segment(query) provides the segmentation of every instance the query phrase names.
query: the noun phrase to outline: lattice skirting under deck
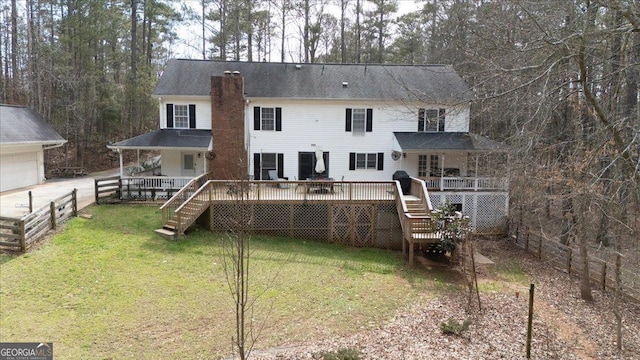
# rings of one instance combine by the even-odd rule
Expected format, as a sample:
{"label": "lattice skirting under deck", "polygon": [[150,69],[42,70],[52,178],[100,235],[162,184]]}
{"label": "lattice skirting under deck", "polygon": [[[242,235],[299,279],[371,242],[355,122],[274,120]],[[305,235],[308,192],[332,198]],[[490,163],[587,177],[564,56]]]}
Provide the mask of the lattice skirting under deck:
{"label": "lattice skirting under deck", "polygon": [[283,204],[274,203],[264,204],[213,204],[198,222],[212,231],[232,231],[239,228],[246,228],[257,234],[262,234],[291,237],[318,241],[338,243],[361,247],[374,247],[388,249],[402,249],[402,233],[395,203],[391,202],[370,204],[321,204],[315,203]]}

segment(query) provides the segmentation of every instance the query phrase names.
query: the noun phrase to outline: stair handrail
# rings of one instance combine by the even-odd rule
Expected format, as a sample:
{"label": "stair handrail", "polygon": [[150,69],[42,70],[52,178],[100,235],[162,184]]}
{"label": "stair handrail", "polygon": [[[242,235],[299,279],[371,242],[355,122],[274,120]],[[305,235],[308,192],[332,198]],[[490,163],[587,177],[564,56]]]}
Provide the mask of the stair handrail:
{"label": "stair handrail", "polygon": [[190,181],[176,193],[166,202],[160,207],[161,212],[162,216],[162,223],[165,224],[171,219],[175,218],[175,210],[171,210],[181,205],[189,199],[185,194],[190,191],[194,192],[203,185],[202,180],[207,179],[208,181],[209,173],[205,173],[194,178]]}
{"label": "stair handrail", "polygon": [[176,234],[182,234],[186,229],[192,222],[192,219],[187,219],[189,223],[183,222],[181,217],[182,209],[194,199],[198,197],[202,192],[207,191],[209,192],[209,198],[207,202],[202,207],[208,207],[211,202],[211,187],[213,186],[214,180],[209,180],[201,186],[185,201],[174,211],[175,217],[177,221],[176,228]]}
{"label": "stair handrail", "polygon": [[396,206],[400,221],[401,228],[404,237],[406,230],[406,214],[408,213],[408,209],[401,185],[399,181],[395,179],[395,188],[394,188],[396,200]]}
{"label": "stair handrail", "polygon": [[[415,224],[432,218],[430,215],[416,215],[409,213],[408,209],[398,180],[396,186],[397,197],[401,201],[397,201],[398,212],[400,217],[401,228],[403,232],[403,236],[408,240],[413,236],[414,229],[413,228]],[[433,210],[433,209],[428,192],[425,181],[421,179],[413,177],[410,177],[412,186],[409,191],[411,195],[418,197],[425,206],[425,207],[430,214]]]}

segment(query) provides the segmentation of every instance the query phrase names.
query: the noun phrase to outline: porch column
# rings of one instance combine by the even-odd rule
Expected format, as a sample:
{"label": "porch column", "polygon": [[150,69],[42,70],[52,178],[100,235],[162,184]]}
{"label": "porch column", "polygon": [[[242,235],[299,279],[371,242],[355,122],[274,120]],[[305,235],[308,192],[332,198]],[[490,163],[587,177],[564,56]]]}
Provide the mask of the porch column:
{"label": "porch column", "polygon": [[119,159],[120,175],[121,179],[123,176],[123,156],[122,151],[121,149],[117,149],[117,151],[119,155]]}
{"label": "porch column", "polygon": [[[474,190],[477,191],[478,191],[478,180],[479,182],[478,165],[479,159],[478,153],[475,153],[475,171],[474,186]],[[474,226],[475,228],[475,223]]]}
{"label": "porch column", "polygon": [[444,191],[444,171],[445,163],[444,165],[445,156],[443,152],[441,155],[441,168],[440,187],[440,191]]}

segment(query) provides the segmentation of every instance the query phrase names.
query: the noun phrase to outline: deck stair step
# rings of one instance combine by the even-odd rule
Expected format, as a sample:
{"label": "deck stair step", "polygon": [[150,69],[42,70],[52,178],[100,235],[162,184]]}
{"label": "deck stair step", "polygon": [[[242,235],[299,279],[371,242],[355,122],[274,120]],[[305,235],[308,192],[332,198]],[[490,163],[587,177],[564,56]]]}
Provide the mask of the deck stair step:
{"label": "deck stair step", "polygon": [[175,232],[172,231],[164,228],[160,229],[156,229],[155,232],[164,238],[170,240],[176,240],[177,237],[176,236]]}

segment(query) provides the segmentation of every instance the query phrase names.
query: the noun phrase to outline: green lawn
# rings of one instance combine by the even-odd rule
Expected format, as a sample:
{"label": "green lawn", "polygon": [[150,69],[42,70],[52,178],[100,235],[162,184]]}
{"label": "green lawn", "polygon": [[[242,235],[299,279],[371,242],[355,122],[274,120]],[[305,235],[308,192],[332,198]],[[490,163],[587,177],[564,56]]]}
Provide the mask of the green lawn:
{"label": "green lawn", "polygon": [[[160,226],[160,213],[155,207],[102,206],[87,208],[93,219],[76,218],[65,225],[65,230],[56,235],[40,248],[22,256],[0,254],[0,342],[53,342],[55,357],[61,359],[117,359],[132,358],[165,359],[223,358],[229,355],[231,338],[234,328],[234,307],[222,266],[221,245],[225,236],[199,229],[191,232],[185,239],[175,242],[166,241],[152,232]],[[294,239],[254,236],[251,241],[252,291],[261,293],[253,319],[258,322],[266,322],[257,346],[262,349],[274,346],[298,343],[335,334],[348,334],[382,323],[409,302],[426,301],[432,290],[438,290],[424,274],[407,270],[400,253],[380,250],[361,249]]]}

